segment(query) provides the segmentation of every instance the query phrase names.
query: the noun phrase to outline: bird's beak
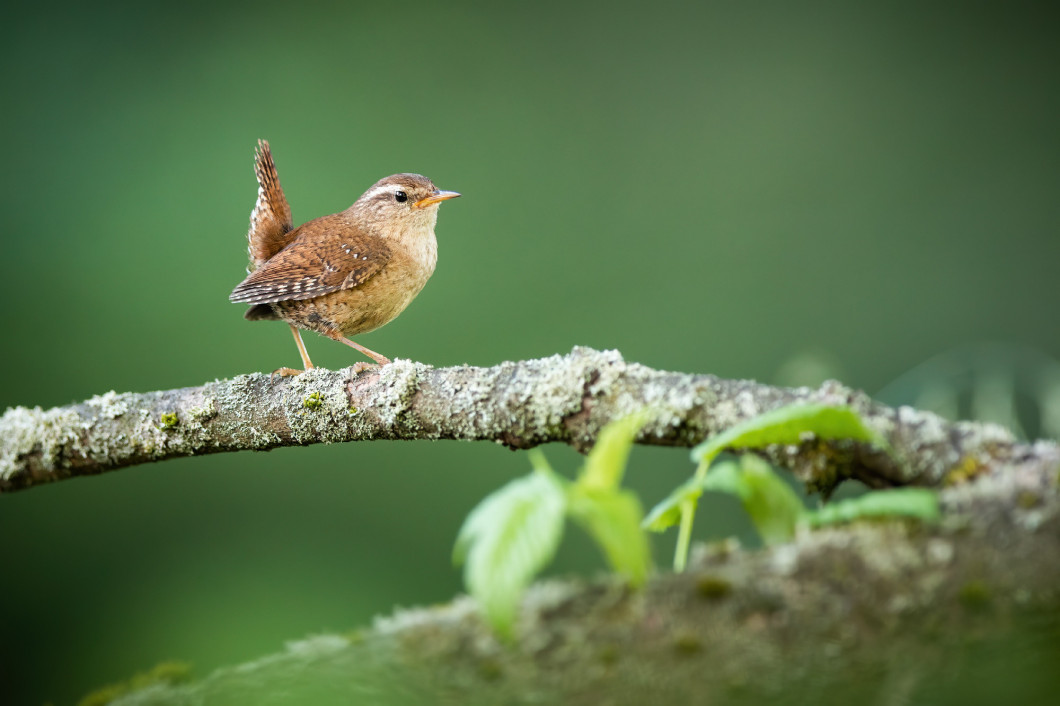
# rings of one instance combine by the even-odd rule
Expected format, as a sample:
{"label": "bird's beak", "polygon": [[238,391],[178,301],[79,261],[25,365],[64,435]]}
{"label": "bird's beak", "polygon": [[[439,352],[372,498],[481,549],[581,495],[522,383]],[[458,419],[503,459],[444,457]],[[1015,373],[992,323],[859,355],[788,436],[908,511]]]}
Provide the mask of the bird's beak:
{"label": "bird's beak", "polygon": [[415,208],[423,208],[453,198],[459,197],[461,194],[457,192],[451,191],[438,190],[431,196],[421,199],[413,204]]}

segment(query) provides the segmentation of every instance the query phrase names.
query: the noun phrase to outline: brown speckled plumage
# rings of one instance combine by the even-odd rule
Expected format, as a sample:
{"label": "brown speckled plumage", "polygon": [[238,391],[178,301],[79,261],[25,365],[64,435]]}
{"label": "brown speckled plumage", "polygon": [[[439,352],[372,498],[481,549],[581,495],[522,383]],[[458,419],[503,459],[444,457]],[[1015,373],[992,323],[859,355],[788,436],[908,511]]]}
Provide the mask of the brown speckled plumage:
{"label": "brown speckled plumage", "polygon": [[[397,317],[420,291],[433,271],[438,257],[434,230],[439,202],[459,194],[439,191],[428,178],[414,174],[397,174],[378,181],[344,212],[315,219],[293,229],[290,209],[283,194],[267,141],[259,141],[255,171],[259,184],[259,198],[252,213],[249,233],[250,273],[233,291],[229,300],[252,304],[245,317],[251,320],[283,320],[296,328],[315,331],[359,349],[383,365],[389,360],[343,338],[376,329]],[[306,368],[313,367],[295,330],[296,340]]]}

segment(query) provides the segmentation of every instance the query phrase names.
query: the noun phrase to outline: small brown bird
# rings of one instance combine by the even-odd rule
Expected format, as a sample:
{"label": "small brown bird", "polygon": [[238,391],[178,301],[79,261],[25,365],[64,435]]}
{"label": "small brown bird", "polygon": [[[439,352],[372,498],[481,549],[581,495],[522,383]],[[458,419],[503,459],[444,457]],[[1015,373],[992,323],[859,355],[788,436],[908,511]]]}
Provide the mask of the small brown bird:
{"label": "small brown bird", "polygon": [[[434,232],[439,204],[461,194],[438,190],[428,178],[415,174],[396,174],[378,181],[345,211],[311,220],[295,229],[267,141],[259,139],[255,167],[259,189],[248,232],[250,264],[248,276],[231,292],[230,301],[252,304],[245,314],[247,320],[283,320],[290,325],[305,369],[313,368],[298,329],[312,330],[357,349],[382,366],[391,360],[345,337],[374,330],[396,318],[418,294],[435,269],[438,247]],[[297,375],[303,371],[280,367],[280,375]]]}

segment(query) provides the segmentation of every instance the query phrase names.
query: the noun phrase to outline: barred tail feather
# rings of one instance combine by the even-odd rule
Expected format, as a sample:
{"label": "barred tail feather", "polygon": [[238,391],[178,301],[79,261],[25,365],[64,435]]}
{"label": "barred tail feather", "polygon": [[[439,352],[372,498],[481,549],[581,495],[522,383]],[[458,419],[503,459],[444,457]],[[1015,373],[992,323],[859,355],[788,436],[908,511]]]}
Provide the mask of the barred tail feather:
{"label": "barred tail feather", "polygon": [[250,224],[248,232],[248,252],[250,261],[249,272],[256,269],[278,252],[290,242],[289,234],[294,230],[290,207],[284,195],[272,157],[269,145],[266,140],[259,140],[255,155],[255,174],[259,185],[257,201],[250,217]]}

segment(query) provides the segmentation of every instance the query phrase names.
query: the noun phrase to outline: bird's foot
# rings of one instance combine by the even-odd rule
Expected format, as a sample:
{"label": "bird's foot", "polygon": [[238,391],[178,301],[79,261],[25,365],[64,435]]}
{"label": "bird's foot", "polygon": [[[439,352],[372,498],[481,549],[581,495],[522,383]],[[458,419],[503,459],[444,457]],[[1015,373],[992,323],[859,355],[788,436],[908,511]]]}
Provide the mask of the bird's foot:
{"label": "bird's foot", "polygon": [[366,348],[349,339],[342,337],[340,333],[332,331],[323,333],[332,339],[345,344],[355,349],[374,360],[376,365],[383,366],[390,364],[391,360],[385,356],[376,352]]}
{"label": "bird's foot", "polygon": [[293,377],[301,374],[306,371],[294,369],[287,367],[282,367],[273,371],[270,375],[270,382],[272,381],[273,377],[278,375],[281,377]]}
{"label": "bird's foot", "polygon": [[355,377],[366,371],[377,371],[381,368],[381,364],[375,363],[359,362],[351,366],[352,373]]}

